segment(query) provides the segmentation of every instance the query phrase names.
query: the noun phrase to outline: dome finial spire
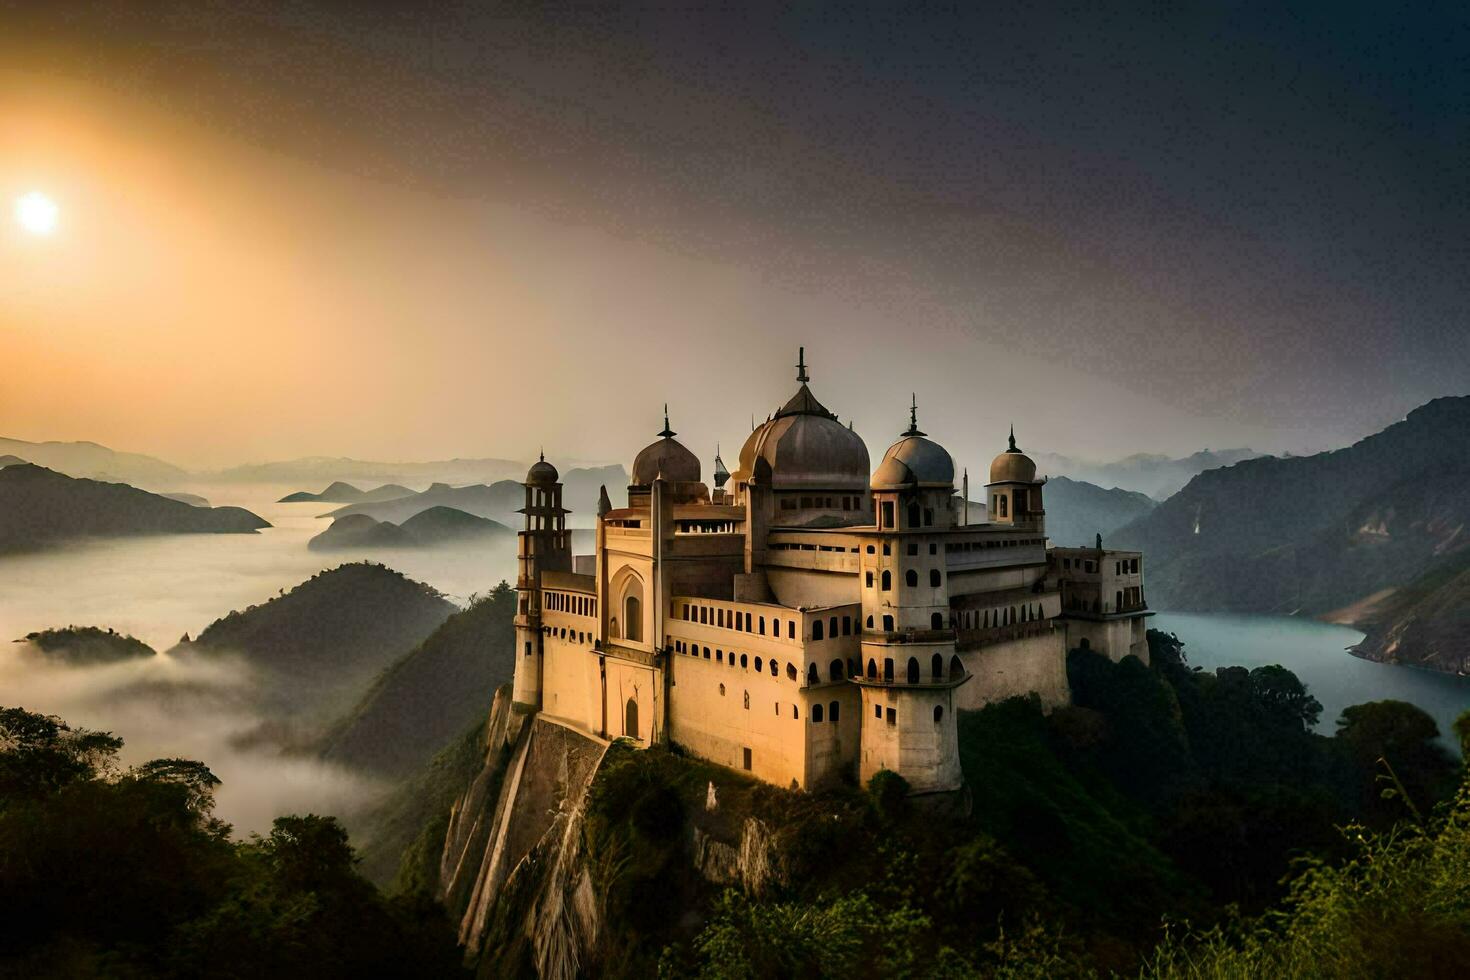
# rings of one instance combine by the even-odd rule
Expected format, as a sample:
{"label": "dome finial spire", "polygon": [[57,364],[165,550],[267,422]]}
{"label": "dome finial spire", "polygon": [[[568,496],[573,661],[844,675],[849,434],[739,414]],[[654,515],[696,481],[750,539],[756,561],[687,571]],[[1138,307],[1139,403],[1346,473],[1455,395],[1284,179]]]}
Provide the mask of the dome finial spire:
{"label": "dome finial spire", "polygon": [[668,406],[666,402],[664,405],[664,423],[663,430],[658,435],[665,438],[671,438],[678,433],[671,430],[669,422]]}
{"label": "dome finial spire", "polygon": [[916,393],[911,393],[910,427],[902,434],[906,436],[923,436],[927,434],[918,429],[917,422],[917,412]]}
{"label": "dome finial spire", "polygon": [[1014,431],[1014,424],[1011,422],[1008,443],[1008,452],[1017,452],[1021,451],[1017,448]]}
{"label": "dome finial spire", "polygon": [[799,351],[798,372],[797,379],[799,383],[806,384],[810,379],[807,372],[804,360],[804,346],[800,346]]}

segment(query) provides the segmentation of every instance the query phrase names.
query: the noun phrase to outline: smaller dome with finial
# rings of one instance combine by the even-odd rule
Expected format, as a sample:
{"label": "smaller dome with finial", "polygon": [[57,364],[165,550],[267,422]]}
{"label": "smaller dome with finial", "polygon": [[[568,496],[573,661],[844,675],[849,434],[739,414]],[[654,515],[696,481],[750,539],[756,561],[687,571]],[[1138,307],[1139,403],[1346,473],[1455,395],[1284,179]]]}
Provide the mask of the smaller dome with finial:
{"label": "smaller dome with finial", "polygon": [[546,460],[543,452],[539,457],[537,462],[530,467],[525,482],[528,484],[543,485],[556,483],[560,477],[556,468]]}
{"label": "smaller dome with finial", "polygon": [[1010,432],[1008,448],[993,460],[990,470],[990,483],[1031,483],[1036,481],[1036,466],[1033,460],[1022,452],[1016,445],[1013,425]]}
{"label": "smaller dome with finial", "polygon": [[699,483],[701,478],[701,468],[697,456],[672,437],[677,434],[670,429],[666,404],[663,430],[659,433],[660,439],[641,450],[634,459],[631,475],[632,484],[636,486],[650,486],[657,478],[672,482]]}
{"label": "smaller dome with finial", "polygon": [[912,487],[952,487],[954,480],[954,465],[950,454],[940,445],[927,438],[917,427],[916,397],[911,404],[911,424],[899,440],[890,447],[871,479],[871,487],[876,490],[886,489],[891,490]]}

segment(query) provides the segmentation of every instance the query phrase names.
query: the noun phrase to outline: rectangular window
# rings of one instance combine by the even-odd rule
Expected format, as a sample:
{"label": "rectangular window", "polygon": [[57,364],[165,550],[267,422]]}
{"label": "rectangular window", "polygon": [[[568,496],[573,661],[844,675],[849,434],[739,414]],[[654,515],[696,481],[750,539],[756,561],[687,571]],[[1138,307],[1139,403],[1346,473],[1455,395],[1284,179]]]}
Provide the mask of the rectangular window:
{"label": "rectangular window", "polygon": [[788,621],[788,631],[787,633],[788,639],[795,639],[795,621]]}
{"label": "rectangular window", "polygon": [[524,655],[528,657],[532,654],[532,645],[531,641],[526,641],[525,646]]}
{"label": "rectangular window", "polygon": [[909,542],[906,551],[909,556],[918,556],[918,546],[917,542]]}
{"label": "rectangular window", "polygon": [[758,620],[758,634],[764,636],[766,633],[766,618],[762,615]]}
{"label": "rectangular window", "polygon": [[852,620],[850,616],[844,616],[842,619],[842,635],[847,636],[851,635]]}
{"label": "rectangular window", "polygon": [[894,506],[892,501],[884,501],[881,506],[882,520],[882,526],[886,528],[892,528],[894,525]]}
{"label": "rectangular window", "polygon": [[866,572],[865,581],[866,587],[872,588],[874,584],[874,572],[870,570]]}
{"label": "rectangular window", "polygon": [[875,704],[875,718],[882,719],[882,709],[881,705]]}
{"label": "rectangular window", "polygon": [[892,708],[888,708],[886,714],[886,720],[888,725],[892,726],[896,724],[896,709]]}
{"label": "rectangular window", "polygon": [[746,771],[752,771],[752,750],[748,747],[743,747],[743,769]]}

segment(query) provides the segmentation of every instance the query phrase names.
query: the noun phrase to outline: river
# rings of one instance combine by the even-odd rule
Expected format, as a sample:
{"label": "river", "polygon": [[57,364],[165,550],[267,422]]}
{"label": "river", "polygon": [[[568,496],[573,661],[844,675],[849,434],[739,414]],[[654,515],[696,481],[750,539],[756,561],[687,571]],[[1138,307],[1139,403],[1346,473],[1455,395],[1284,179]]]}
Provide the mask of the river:
{"label": "river", "polygon": [[1318,729],[1330,735],[1343,708],[1366,701],[1392,699],[1413,703],[1433,715],[1443,736],[1452,743],[1451,725],[1460,712],[1470,709],[1470,678],[1407,666],[1376,663],[1353,656],[1346,651],[1363,637],[1353,628],[1306,619],[1289,617],[1161,612],[1150,620],[1149,627],[1177,634],[1185,644],[1185,652],[1190,664],[1208,669],[1230,665],[1254,667],[1278,663],[1294,672],[1324,706]]}

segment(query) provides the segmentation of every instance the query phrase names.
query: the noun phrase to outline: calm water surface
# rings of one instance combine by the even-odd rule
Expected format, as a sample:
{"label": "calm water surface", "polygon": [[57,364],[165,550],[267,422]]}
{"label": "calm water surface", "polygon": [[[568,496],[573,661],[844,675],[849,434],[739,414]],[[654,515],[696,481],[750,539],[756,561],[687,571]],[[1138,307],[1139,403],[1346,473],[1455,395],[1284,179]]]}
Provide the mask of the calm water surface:
{"label": "calm water surface", "polygon": [[1350,655],[1346,649],[1359,641],[1363,634],[1351,628],[1302,618],[1161,612],[1150,620],[1150,627],[1179,635],[1190,663],[1207,669],[1230,665],[1251,667],[1279,664],[1293,671],[1324,706],[1318,729],[1330,735],[1342,708],[1371,700],[1395,699],[1410,702],[1432,714],[1444,736],[1459,713],[1470,708],[1470,678],[1410,667],[1375,663]]}

